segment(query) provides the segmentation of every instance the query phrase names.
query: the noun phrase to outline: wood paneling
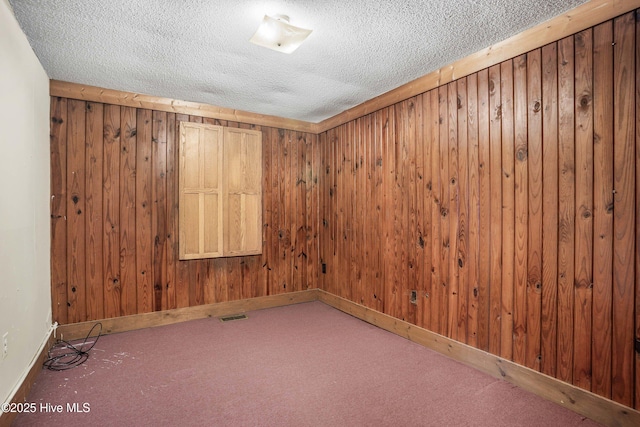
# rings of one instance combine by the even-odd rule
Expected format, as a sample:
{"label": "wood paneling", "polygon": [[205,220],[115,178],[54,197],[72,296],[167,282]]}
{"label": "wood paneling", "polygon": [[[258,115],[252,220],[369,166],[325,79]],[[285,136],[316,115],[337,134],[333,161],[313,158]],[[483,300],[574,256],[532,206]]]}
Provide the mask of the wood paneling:
{"label": "wood paneling", "polygon": [[[54,321],[64,324],[161,311],[210,303],[231,301],[317,287],[318,267],[318,233],[310,231],[316,229],[319,190],[318,181],[319,144],[317,135],[270,128],[138,108],[51,97],[51,142],[52,300]],[[204,122],[262,132],[263,140],[265,183],[262,196],[265,211],[262,244],[267,250],[265,255],[234,257],[222,260],[199,260],[179,261],[178,229],[179,121]]]}
{"label": "wood paneling", "polygon": [[611,20],[594,28],[593,86],[594,134],[593,149],[594,164],[593,225],[594,229],[593,260],[592,347],[592,361],[599,361],[592,365],[592,392],[608,398],[611,397],[612,290],[613,242],[613,98],[613,26]]}
{"label": "wood paneling", "polygon": [[635,229],[637,225],[635,215],[635,133],[636,122],[634,93],[635,95],[635,13],[630,13],[614,20],[614,56],[613,85],[614,161],[613,180],[614,188],[613,259],[613,296],[612,399],[628,406],[632,406],[634,401],[634,335],[635,278]]}
{"label": "wood paneling", "polygon": [[[631,407],[637,399],[634,342],[637,333],[638,267],[638,159],[637,63],[640,59],[634,12],[529,52],[374,112],[374,132],[366,132],[367,115],[319,135],[325,173],[320,175],[320,200],[326,225],[320,228],[320,247],[330,247],[331,256],[322,259],[330,273],[319,282],[322,290],[525,366]],[[362,155],[366,165],[382,164],[382,173],[374,186],[362,181],[358,175]],[[416,307],[408,302],[413,289],[423,290]],[[375,206],[379,217],[362,212],[361,206]],[[360,257],[353,250],[364,250],[368,256]],[[353,270],[352,258],[361,266]]]}

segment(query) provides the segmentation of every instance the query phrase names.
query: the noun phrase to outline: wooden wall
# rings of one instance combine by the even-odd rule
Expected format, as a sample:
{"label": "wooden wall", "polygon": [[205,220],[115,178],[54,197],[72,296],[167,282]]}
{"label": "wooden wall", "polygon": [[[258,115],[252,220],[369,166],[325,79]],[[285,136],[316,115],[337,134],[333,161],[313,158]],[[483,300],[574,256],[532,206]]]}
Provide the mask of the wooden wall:
{"label": "wooden wall", "polygon": [[[640,31],[640,25],[633,12],[362,117],[320,134],[319,217],[320,263],[327,273],[318,275],[321,289],[415,324],[636,408],[640,408],[640,357],[634,350],[634,338],[640,338],[640,226]],[[416,305],[410,302],[412,289],[417,293]]]}
{"label": "wooden wall", "polygon": [[[52,232],[52,288],[53,320],[65,324],[295,291],[317,287],[317,166],[317,135],[185,115],[62,98],[53,96],[51,100]],[[256,256],[183,261],[178,260],[178,134],[180,121],[204,122],[225,126],[259,129],[263,134],[263,254]]]}

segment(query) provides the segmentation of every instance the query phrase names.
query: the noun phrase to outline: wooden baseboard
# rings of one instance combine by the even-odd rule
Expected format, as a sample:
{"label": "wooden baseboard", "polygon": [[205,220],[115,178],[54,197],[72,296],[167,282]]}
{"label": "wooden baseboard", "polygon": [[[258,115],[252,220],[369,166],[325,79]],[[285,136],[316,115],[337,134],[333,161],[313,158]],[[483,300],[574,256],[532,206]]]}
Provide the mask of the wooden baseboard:
{"label": "wooden baseboard", "polygon": [[[102,334],[109,334],[165,325],[198,319],[244,313],[245,312],[318,300],[317,288],[301,291],[212,304],[161,311],[99,320],[102,325]],[[56,338],[71,340],[84,338],[98,321],[90,321],[86,322],[58,326]]]}
{"label": "wooden baseboard", "polygon": [[505,380],[521,388],[569,409],[577,413],[608,426],[640,426],[640,412],[590,392],[510,361],[448,338],[337,296],[318,289],[318,299],[335,308],[367,322],[438,352],[499,379]]}
{"label": "wooden baseboard", "polygon": [[[55,341],[52,331],[49,335],[42,349],[35,360],[27,375],[12,398],[11,403],[19,403],[26,402],[29,394],[38,374],[41,370],[44,362],[48,354],[48,351]],[[17,413],[8,412],[8,413],[0,411],[0,427],[9,427],[16,417]]]}

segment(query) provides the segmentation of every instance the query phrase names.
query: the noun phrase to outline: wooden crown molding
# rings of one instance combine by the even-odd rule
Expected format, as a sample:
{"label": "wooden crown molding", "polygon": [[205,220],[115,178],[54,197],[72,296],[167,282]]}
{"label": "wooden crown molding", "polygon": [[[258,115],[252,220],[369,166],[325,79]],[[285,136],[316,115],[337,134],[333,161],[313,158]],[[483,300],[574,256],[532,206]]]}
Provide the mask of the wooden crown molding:
{"label": "wooden crown molding", "polygon": [[323,121],[317,124],[317,133],[321,133],[353,120],[453,81],[561,39],[636,9],[640,7],[640,0],[592,0],[567,12],[498,43],[441,68]]}
{"label": "wooden crown molding", "polygon": [[316,134],[317,124],[303,121],[213,106],[206,104],[122,91],[56,80],[50,80],[50,95],[52,96],[138,108],[191,115],[222,120],[226,120],[263,126],[286,129]]}

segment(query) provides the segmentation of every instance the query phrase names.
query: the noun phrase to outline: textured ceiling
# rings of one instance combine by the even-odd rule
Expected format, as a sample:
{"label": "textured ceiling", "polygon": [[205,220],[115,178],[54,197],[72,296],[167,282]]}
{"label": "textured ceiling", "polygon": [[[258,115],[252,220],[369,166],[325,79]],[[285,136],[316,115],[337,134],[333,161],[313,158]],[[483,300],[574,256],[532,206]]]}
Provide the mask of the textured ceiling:
{"label": "textured ceiling", "polygon": [[[314,122],[323,120],[573,8],[587,0],[391,0],[387,1],[343,0],[230,0],[142,0],[76,1],[10,0],[17,18],[50,78],[83,84],[203,103],[229,108]],[[306,42],[292,54],[284,54],[259,47],[248,42],[265,14],[285,14],[290,16],[291,24],[314,30]]]}

